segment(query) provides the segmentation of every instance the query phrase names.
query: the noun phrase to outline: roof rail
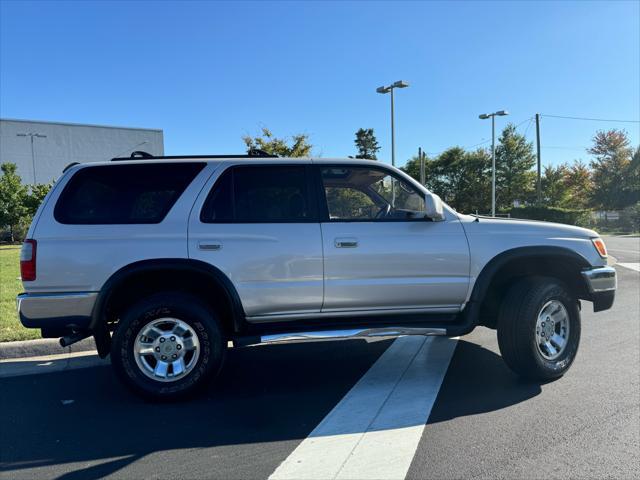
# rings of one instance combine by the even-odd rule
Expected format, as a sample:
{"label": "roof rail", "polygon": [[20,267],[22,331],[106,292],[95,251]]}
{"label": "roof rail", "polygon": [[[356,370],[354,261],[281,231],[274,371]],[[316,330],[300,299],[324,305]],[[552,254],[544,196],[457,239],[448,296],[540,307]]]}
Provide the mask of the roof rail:
{"label": "roof rail", "polygon": [[270,154],[264,150],[251,148],[246,154],[220,155],[189,155],[167,156],[156,156],[144,151],[133,151],[130,157],[116,157],[111,159],[111,161],[143,160],[156,160],[187,159],[200,159],[223,158],[277,158],[277,155]]}
{"label": "roof rail", "polygon": [[64,173],[74,166],[79,164],[81,162],[71,162],[73,163],[69,163],[62,171],[62,173]]}

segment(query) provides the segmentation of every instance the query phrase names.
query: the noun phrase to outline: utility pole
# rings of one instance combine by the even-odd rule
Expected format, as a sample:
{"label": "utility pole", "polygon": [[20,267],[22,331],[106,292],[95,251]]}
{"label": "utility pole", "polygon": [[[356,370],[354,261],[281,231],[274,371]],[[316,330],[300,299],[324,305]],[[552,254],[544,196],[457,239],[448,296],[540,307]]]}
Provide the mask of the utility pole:
{"label": "utility pole", "polygon": [[419,155],[420,177],[420,183],[424,186],[426,182],[425,173],[425,159],[426,153],[421,150],[423,149],[419,148]]}
{"label": "utility pole", "polygon": [[537,200],[539,206],[542,202],[541,181],[541,158],[540,135],[540,114],[536,113],[535,117],[536,129],[537,155]]}

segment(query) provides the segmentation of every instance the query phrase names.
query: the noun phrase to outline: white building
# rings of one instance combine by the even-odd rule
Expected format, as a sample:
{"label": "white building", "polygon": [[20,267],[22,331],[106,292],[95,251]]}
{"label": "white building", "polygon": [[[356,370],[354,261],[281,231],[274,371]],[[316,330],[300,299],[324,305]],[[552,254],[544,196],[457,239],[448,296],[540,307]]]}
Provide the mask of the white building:
{"label": "white building", "polygon": [[103,161],[119,156],[129,156],[133,151],[142,150],[155,155],[164,155],[163,130],[78,124],[7,119],[0,119],[0,163],[10,162],[17,164],[19,174],[25,184],[38,183],[48,183],[58,178],[66,165],[75,162],[81,163]]}

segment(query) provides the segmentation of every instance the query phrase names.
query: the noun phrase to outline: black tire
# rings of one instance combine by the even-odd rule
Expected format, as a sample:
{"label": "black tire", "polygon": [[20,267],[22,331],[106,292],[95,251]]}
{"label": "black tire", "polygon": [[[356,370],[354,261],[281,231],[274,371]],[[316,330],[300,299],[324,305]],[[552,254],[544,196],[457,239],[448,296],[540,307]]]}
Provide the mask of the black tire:
{"label": "black tire", "polygon": [[[219,373],[224,360],[226,349],[226,340],[222,332],[219,320],[214,310],[192,295],[174,292],[155,294],[143,299],[127,309],[121,318],[112,340],[111,354],[112,364],[119,378],[136,393],[150,400],[173,400],[187,397],[206,385]],[[187,324],[197,336],[199,344],[199,354],[190,371],[180,378],[166,382],[155,380],[146,375],[136,360],[134,345],[143,328],[151,321],[167,317],[177,319]]]}
{"label": "black tire", "polygon": [[[528,379],[547,381],[560,377],[569,369],[577,354],[580,338],[580,311],[578,302],[564,285],[554,278],[542,277],[532,277],[518,282],[510,290],[504,299],[499,312],[497,330],[499,348],[505,362],[514,372]],[[537,318],[543,307],[550,301],[558,301],[563,305],[568,315],[569,331],[565,346],[557,358],[548,359],[540,352],[536,338]]]}

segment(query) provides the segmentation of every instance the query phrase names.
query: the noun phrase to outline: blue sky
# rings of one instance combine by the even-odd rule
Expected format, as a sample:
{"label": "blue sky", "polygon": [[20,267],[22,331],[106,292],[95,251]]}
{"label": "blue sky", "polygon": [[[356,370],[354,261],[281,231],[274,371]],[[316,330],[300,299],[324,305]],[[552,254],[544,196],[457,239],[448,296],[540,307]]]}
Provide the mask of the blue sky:
{"label": "blue sky", "polygon": [[[376,87],[401,79],[410,82],[410,88],[396,92],[396,159],[402,165],[421,145],[427,152],[439,152],[452,145],[471,146],[490,139],[490,122],[478,120],[477,114],[507,108],[512,115],[497,120],[497,126],[512,120],[533,141],[535,128],[528,120],[537,112],[544,114],[630,120],[640,119],[640,2],[237,2],[18,2],[0,1],[0,113],[1,117],[164,128],[166,154],[242,152],[241,135],[256,133],[265,125],[281,137],[300,132],[309,133],[316,154],[328,157],[354,155],[353,134],[360,127],[374,127],[382,146],[380,159],[390,160],[389,97],[374,93]],[[636,146],[640,141],[640,124],[566,120],[542,117],[543,164],[588,157],[584,150],[596,129],[625,128]]]}

